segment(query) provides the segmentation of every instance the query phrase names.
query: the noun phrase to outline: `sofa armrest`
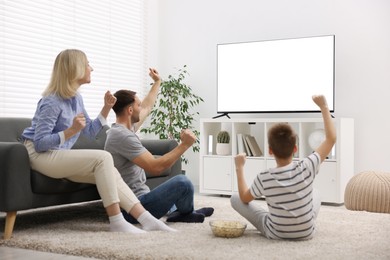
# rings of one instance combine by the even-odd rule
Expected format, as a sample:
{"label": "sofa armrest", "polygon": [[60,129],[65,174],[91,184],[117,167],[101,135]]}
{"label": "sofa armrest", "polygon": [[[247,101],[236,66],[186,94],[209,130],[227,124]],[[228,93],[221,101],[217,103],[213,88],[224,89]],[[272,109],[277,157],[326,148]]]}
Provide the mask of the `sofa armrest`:
{"label": "sofa armrest", "polygon": [[[141,141],[144,146],[152,155],[157,156],[161,156],[169,152],[179,145],[178,144],[176,140],[160,139],[142,139]],[[174,176],[182,173],[182,164],[181,159],[178,159],[171,168],[166,171],[161,175],[164,176],[169,176],[170,178]],[[150,174],[146,173],[148,178],[150,178],[153,176]]]}
{"label": "sofa armrest", "polygon": [[32,204],[32,197],[30,169],[30,165],[28,153],[26,148],[23,144],[16,142],[0,142],[0,210],[5,212],[21,210],[22,209],[30,208]]}

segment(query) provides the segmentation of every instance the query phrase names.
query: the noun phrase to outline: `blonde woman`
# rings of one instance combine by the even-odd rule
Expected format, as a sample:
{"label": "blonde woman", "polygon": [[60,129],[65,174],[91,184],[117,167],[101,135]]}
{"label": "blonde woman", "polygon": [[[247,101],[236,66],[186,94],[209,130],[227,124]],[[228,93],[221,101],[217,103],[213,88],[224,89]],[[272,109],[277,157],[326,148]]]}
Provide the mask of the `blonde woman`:
{"label": "blonde woman", "polygon": [[[110,221],[110,231],[119,232],[142,233],[153,230],[175,231],[153,216],[145,210],[129,187],[125,184],[120,174],[114,166],[112,156],[104,150],[70,150],[78,138],[80,134],[93,137],[106,125],[106,119],[116,99],[108,90],[105,94],[103,107],[98,117],[94,120],[90,119],[84,107],[83,100],[78,90],[80,86],[91,82],[91,72],[93,71],[84,52],[74,49],[67,49],[58,54],[55,61],[50,82],[38,104],[31,126],[25,129],[22,135],[30,157],[31,168],[47,176],[54,178],[65,178],[75,182],[96,184],[98,190]],[[127,222],[123,217],[120,207],[138,220],[142,227],[140,229]]]}

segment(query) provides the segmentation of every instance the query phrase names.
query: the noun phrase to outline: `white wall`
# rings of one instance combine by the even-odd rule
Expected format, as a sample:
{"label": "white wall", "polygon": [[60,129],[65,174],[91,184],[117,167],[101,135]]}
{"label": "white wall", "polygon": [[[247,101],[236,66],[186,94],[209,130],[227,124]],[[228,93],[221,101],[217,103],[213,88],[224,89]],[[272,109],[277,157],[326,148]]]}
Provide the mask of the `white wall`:
{"label": "white wall", "polygon": [[[206,102],[200,106],[200,117],[209,118],[216,115],[216,44],[223,43],[333,34],[336,34],[336,117],[351,117],[355,119],[355,173],[367,170],[381,170],[390,172],[390,165],[388,161],[390,157],[390,101],[390,1],[385,0],[216,0],[149,0],[150,60],[163,76],[174,72],[174,68],[187,64],[191,75],[187,81]],[[199,155],[191,152],[188,156],[192,163],[184,167],[194,184],[198,185]],[[236,117],[254,115],[230,115]]]}

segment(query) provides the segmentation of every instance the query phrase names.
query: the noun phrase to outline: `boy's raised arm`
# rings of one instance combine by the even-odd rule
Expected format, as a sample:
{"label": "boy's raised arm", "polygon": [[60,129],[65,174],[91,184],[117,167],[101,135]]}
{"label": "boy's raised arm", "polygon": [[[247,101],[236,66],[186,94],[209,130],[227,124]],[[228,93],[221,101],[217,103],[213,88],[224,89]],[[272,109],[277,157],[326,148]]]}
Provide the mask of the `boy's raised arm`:
{"label": "boy's raised arm", "polygon": [[245,153],[241,153],[241,154],[236,155],[235,160],[236,171],[238,188],[240,198],[242,202],[247,203],[248,203],[254,199],[250,192],[250,191],[246,183],[244,175],[244,167],[246,159],[246,155]]}
{"label": "boy's raised arm", "polygon": [[329,110],[326,99],[323,95],[313,95],[312,99],[319,107],[321,111],[323,117],[325,132],[325,139],[316,150],[319,154],[321,158],[321,162],[325,160],[328,155],[331,151],[333,147],[336,142],[336,130],[330,113]]}

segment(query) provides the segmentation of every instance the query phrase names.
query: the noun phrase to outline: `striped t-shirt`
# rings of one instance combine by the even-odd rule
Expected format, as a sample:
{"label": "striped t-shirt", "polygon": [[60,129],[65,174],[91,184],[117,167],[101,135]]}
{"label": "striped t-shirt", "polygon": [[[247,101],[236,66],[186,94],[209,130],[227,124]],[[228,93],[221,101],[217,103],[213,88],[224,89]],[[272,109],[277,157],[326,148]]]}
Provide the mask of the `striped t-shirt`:
{"label": "striped t-shirt", "polygon": [[318,172],[321,161],[319,154],[315,152],[310,155],[301,161],[294,161],[288,165],[276,168],[272,168],[258,174],[249,190],[254,198],[258,198],[265,196],[269,211],[268,215],[265,222],[265,236],[272,239],[308,239],[314,234],[315,226],[313,211],[313,203],[312,199],[313,183],[315,176]]}

